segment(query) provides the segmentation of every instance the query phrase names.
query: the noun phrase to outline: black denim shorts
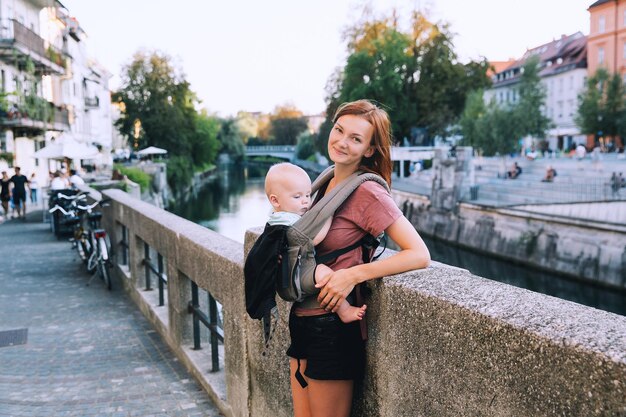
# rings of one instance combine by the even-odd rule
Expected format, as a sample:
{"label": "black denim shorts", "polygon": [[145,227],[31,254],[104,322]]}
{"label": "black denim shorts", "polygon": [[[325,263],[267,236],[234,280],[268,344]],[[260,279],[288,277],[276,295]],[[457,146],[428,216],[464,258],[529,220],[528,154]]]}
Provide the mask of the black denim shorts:
{"label": "black denim shorts", "polygon": [[307,359],[307,365],[304,375],[311,379],[322,380],[354,380],[361,379],[363,375],[365,362],[365,344],[361,336],[359,321],[344,324],[335,313],[306,317],[298,317],[292,312],[289,319],[289,325],[291,340],[291,344],[287,351],[287,355],[296,359]]}

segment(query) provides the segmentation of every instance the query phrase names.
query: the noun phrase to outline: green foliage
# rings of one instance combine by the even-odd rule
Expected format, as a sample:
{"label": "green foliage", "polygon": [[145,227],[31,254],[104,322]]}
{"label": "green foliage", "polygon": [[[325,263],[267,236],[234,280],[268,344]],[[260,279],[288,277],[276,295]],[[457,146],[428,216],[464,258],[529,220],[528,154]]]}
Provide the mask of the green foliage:
{"label": "green foliage", "polygon": [[271,120],[270,127],[270,134],[273,139],[271,144],[278,145],[295,145],[297,142],[298,136],[307,129],[307,120],[303,117],[287,117],[283,118],[276,118]]}
{"label": "green foliage", "polygon": [[[380,19],[369,18],[348,29],[349,55],[345,67],[330,78],[327,88],[327,116],[331,118],[339,103],[365,98],[381,102],[390,114],[396,138],[410,138],[412,129],[416,127],[427,128],[431,135],[447,136],[449,125],[456,123],[463,109],[468,91],[489,86],[491,82],[486,75],[488,64],[486,60],[464,64],[459,63],[453,48],[452,37],[446,25],[439,25],[429,22],[420,12],[413,12],[410,29],[402,32],[393,16]],[[331,123],[328,119],[320,130],[320,135],[326,142]],[[318,143],[318,150],[324,147]]]}
{"label": "green foliage", "polygon": [[167,163],[167,181],[171,188],[180,190],[189,186],[194,173],[191,157],[176,155],[171,157],[170,157]]}
{"label": "green foliage", "polygon": [[195,106],[200,103],[180,70],[174,67],[169,56],[160,52],[136,52],[131,63],[123,67],[122,80],[122,87],[112,96],[115,101],[122,103],[122,113],[116,124],[119,131],[138,147],[156,146],[168,150],[170,157],[168,164],[176,168],[174,173],[168,172],[168,180],[172,188],[176,191],[189,184],[195,169],[214,163],[221,145],[218,136],[221,121],[205,112],[197,113]]}
{"label": "green foliage", "polygon": [[470,93],[467,97],[465,107],[459,121],[459,127],[463,136],[461,144],[467,146],[480,146],[483,139],[483,134],[482,130],[484,126],[484,118],[488,115],[483,96],[484,94],[483,90],[477,90]]}
{"label": "green foliage", "polygon": [[194,133],[191,137],[191,156],[196,167],[200,167],[211,163],[215,160],[222,145],[218,139],[218,134],[220,130],[220,121],[215,117],[211,117],[204,111],[196,115],[196,129]]}
{"label": "green foliage", "polygon": [[552,122],[548,117],[544,115],[542,109],[545,103],[546,94],[545,89],[541,83],[539,75],[539,59],[536,57],[531,57],[524,65],[520,83],[518,88],[519,96],[519,100],[515,107],[516,117],[513,119],[519,124],[520,136],[526,136],[530,135],[534,137],[544,138],[547,130],[552,126]]}
{"label": "green foliage", "polygon": [[123,175],[127,176],[129,180],[135,183],[139,184],[142,192],[143,192],[149,189],[151,182],[151,176],[140,169],[131,167],[126,167],[122,165],[117,164],[113,166],[115,170],[116,169]]}
{"label": "green foliage", "polygon": [[221,127],[217,137],[221,145],[221,150],[229,155],[236,161],[241,161],[245,156],[245,146],[241,137],[236,120],[237,119],[225,119],[221,121]]}
{"label": "green foliage", "polygon": [[518,88],[519,100],[500,107],[493,101],[485,105],[483,99],[483,90],[478,90],[469,94],[461,117],[459,121],[459,126],[463,137],[462,144],[481,148],[485,156],[490,156],[498,154],[503,155],[515,152],[520,138],[529,135],[542,138],[551,124],[550,120],[541,112],[545,101],[545,92],[540,82],[538,74],[538,60],[530,59],[525,65]]}
{"label": "green foliage", "polygon": [[585,89],[578,95],[579,105],[575,121],[583,133],[600,136],[604,135],[611,136],[626,134],[626,103],[624,97],[626,93],[619,73],[610,75],[606,69],[600,68],[593,76],[588,79]]}
{"label": "green foliage", "polygon": [[307,160],[310,156],[314,156],[316,149],[315,150],[316,135],[306,133],[302,134],[298,137],[298,141],[296,149],[296,156],[298,159]]}

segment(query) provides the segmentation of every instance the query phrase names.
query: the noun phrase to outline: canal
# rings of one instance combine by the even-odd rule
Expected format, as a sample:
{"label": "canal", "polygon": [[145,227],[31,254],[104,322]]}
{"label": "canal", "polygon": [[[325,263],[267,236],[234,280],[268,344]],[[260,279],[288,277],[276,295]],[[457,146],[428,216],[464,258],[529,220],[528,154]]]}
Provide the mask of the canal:
{"label": "canal", "polygon": [[[243,243],[245,231],[252,227],[264,225],[271,208],[265,197],[264,188],[264,177],[266,169],[253,165],[245,167],[230,165],[223,165],[218,168],[218,174],[214,180],[195,195],[187,203],[170,208],[175,214],[202,225],[236,241]],[[622,315],[626,315],[626,291],[619,291],[590,283],[569,278],[553,273],[549,273],[488,256],[457,247],[444,242],[424,237],[433,260],[467,269],[476,275],[546,294]]]}

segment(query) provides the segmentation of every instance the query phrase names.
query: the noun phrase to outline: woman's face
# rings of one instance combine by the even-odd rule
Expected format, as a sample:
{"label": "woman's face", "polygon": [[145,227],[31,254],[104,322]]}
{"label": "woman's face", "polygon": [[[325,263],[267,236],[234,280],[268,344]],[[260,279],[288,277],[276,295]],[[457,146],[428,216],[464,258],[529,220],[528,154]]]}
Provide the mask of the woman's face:
{"label": "woman's face", "polygon": [[328,147],[328,152],[331,160],[338,165],[344,165],[358,167],[361,163],[363,157],[369,157],[373,155],[375,149],[371,146],[371,142],[374,130],[372,125],[365,119],[359,116],[353,115],[342,115],[336,122],[329,136]]}

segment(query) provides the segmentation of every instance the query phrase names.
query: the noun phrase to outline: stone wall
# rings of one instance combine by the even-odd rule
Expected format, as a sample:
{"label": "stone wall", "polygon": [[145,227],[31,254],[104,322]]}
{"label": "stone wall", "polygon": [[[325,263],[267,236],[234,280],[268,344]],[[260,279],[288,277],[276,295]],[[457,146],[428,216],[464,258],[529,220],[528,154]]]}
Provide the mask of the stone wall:
{"label": "stone wall", "polygon": [[537,213],[511,208],[490,208],[461,202],[455,212],[451,212],[432,209],[429,198],[393,189],[392,194],[395,201],[409,219],[421,233],[457,244],[465,247],[548,270],[555,271],[626,289],[626,226],[565,218],[559,216]]}
{"label": "stone wall", "polygon": [[[431,268],[382,279],[370,285],[373,291],[368,303],[367,377],[356,389],[354,416],[626,416],[626,317],[616,315],[477,277],[464,270],[435,263]],[[115,269],[132,298],[180,359],[201,383],[226,416],[292,416],[289,388],[288,362],[284,352],[288,343],[287,324],[288,304],[279,301],[280,316],[274,338],[264,353],[260,323],[247,318],[244,307],[243,274],[244,247],[249,249],[260,230],[248,231],[244,246],[204,228],[115,190],[103,192],[114,201],[105,211],[105,223],[115,242],[120,242],[124,226],[128,232],[130,259],[127,265],[116,265]],[[208,373],[211,352],[207,347],[197,351],[191,349],[191,317],[187,310],[192,281],[213,294],[223,306],[224,330],[223,369],[216,373]],[[146,243],[165,257],[168,281],[165,307],[157,307],[154,292],[143,291],[144,270],[143,256]],[[120,262],[122,247],[116,245],[116,260]]]}

